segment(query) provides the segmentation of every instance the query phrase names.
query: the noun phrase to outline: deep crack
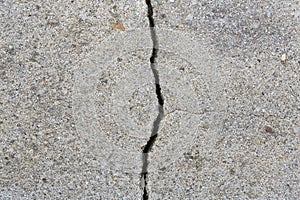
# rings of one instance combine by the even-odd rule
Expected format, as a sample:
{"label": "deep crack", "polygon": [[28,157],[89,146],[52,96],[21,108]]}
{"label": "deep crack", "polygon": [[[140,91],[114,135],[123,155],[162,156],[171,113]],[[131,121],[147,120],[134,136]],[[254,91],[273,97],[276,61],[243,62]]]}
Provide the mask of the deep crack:
{"label": "deep crack", "polygon": [[141,175],[141,178],[143,190],[143,199],[146,200],[149,198],[148,193],[147,183],[148,165],[148,154],[151,150],[157,138],[158,134],[159,127],[161,122],[164,117],[164,110],[163,106],[164,104],[164,100],[162,95],[161,90],[158,71],[156,68],[156,61],[158,50],[158,42],[156,33],[155,29],[155,25],[153,17],[153,8],[151,2],[151,0],[146,0],[146,2],[148,9],[148,16],[150,29],[151,37],[153,43],[152,54],[150,58],[150,65],[154,76],[156,89],[156,95],[159,103],[158,108],[159,112],[158,115],[153,123],[152,132],[151,130],[151,135],[147,143],[143,149],[143,153],[142,158],[143,163]]}

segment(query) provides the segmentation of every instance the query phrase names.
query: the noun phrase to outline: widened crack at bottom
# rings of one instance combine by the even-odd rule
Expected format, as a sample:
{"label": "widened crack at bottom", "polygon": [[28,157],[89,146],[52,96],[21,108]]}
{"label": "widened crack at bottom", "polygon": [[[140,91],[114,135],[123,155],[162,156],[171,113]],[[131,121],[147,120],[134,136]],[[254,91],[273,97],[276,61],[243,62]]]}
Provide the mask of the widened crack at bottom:
{"label": "widened crack at bottom", "polygon": [[[158,134],[159,126],[164,117],[164,112],[163,105],[159,105],[159,113],[153,124],[153,126],[150,138],[144,148],[143,151],[142,159],[143,163],[141,176],[142,181],[143,193],[143,199],[146,200],[148,199],[147,183],[148,165],[149,164],[148,157],[149,153],[151,150],[157,138]],[[161,97],[162,101],[164,100]]]}

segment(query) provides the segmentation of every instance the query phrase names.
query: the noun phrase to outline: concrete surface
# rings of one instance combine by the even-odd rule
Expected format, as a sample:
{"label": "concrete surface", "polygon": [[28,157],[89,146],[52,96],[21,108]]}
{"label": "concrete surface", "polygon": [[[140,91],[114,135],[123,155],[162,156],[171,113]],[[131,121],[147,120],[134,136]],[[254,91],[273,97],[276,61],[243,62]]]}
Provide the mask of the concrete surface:
{"label": "concrete surface", "polygon": [[154,78],[149,64],[153,46],[150,33],[146,1],[85,1],[81,0],[67,1],[5,1],[0,2],[0,199],[142,199],[145,186],[150,199],[298,199],[300,195],[299,172],[300,101],[299,14],[300,6],[297,0],[273,1],[185,1],[157,0],[151,1],[159,48],[156,60],[164,102],[165,115],[160,125],[157,138],[149,154],[149,162],[146,186],[141,178],[142,166],[142,151],[150,137],[153,123],[158,113]]}

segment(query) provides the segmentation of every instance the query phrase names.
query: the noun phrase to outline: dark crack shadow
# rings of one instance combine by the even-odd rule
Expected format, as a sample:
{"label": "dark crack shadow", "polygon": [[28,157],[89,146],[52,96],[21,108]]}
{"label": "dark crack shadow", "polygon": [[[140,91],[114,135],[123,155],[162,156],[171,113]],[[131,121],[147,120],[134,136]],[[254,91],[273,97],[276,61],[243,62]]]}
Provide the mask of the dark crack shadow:
{"label": "dark crack shadow", "polygon": [[155,25],[153,17],[153,8],[151,2],[151,0],[146,0],[146,2],[148,9],[148,16],[150,29],[151,37],[153,43],[152,54],[150,58],[150,64],[152,72],[154,76],[156,89],[156,95],[159,103],[158,108],[159,112],[158,115],[153,123],[152,132],[151,130],[151,135],[146,145],[144,146],[143,150],[142,161],[143,163],[141,175],[141,179],[143,190],[143,199],[145,200],[149,199],[147,184],[148,179],[147,174],[148,176],[148,166],[149,162],[148,157],[151,150],[157,138],[160,124],[164,117],[164,109],[163,107],[164,103],[164,99],[162,95],[161,90],[158,70],[156,68],[156,61],[158,50],[158,41],[155,29]]}

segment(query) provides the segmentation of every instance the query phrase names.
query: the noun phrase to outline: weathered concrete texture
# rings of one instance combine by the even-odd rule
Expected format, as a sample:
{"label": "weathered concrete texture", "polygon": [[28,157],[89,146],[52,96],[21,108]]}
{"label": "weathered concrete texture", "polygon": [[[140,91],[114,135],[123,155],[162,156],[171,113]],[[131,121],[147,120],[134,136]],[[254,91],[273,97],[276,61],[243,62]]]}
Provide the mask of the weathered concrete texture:
{"label": "weathered concrete texture", "polygon": [[[201,132],[207,129],[210,123],[215,125],[217,129],[223,121],[224,106],[222,101],[221,86],[225,84],[221,78],[215,79],[220,76],[208,45],[205,41],[190,34],[179,31],[170,31],[157,29],[158,36],[161,40],[157,60],[157,69],[159,72],[162,91],[165,102],[164,106],[165,112],[165,117],[162,122],[157,141],[154,146],[153,150],[150,154],[151,162],[149,168],[152,172],[160,168],[165,168],[180,157],[180,155],[188,149],[197,135],[202,134]],[[174,38],[176,38],[179,42],[174,42]],[[212,139],[214,133],[211,130]]]}
{"label": "weathered concrete texture", "polygon": [[[112,26],[121,21],[126,31],[139,27],[147,27],[147,10],[143,2],[124,1],[120,2],[96,1],[0,1],[0,96],[0,199],[7,199],[12,198],[45,199],[43,198],[59,199],[77,198],[82,199],[101,199],[119,199],[125,196],[132,199],[137,196],[142,196],[139,182],[133,181],[132,176],[115,170],[106,165],[95,152],[90,151],[93,139],[87,140],[76,128],[76,120],[73,116],[72,102],[74,81],[74,74],[87,56],[95,47],[113,33],[117,32],[121,34],[122,30],[117,29],[113,30]],[[100,84],[100,80],[94,84]]]}
{"label": "weathered concrete texture", "polygon": [[[142,169],[142,150],[150,135],[153,123],[158,113],[154,78],[150,66],[152,44],[147,15],[147,7],[144,1],[83,1],[57,1],[53,3],[46,1],[2,1],[0,8],[0,199],[71,199],[140,199],[143,195],[140,176]],[[299,27],[299,0],[274,1],[185,1],[157,0],[152,2],[159,46],[158,55],[156,59],[164,101],[165,116],[158,131],[157,140],[149,154],[147,189],[150,199],[296,199],[300,196],[299,179],[300,94]]]}
{"label": "weathered concrete texture", "polygon": [[[139,175],[142,169],[141,154],[142,146],[146,144],[150,136],[152,127],[158,111],[154,80],[150,67],[149,56],[152,47],[150,35],[144,34],[145,30],[141,29],[125,33],[119,34],[113,34],[104,42],[80,64],[74,75],[76,80],[75,81],[73,91],[73,107],[77,130],[84,138],[90,142],[90,149],[97,155],[101,157],[102,162],[122,172],[133,173]],[[139,185],[139,177],[133,184]]]}
{"label": "weathered concrete texture", "polygon": [[[265,199],[270,198],[297,199],[299,195],[299,128],[300,124],[299,115],[299,90],[300,86],[299,77],[300,71],[299,62],[299,1],[271,1],[266,2],[246,1],[173,1],[155,1],[154,7],[157,26],[197,35],[201,38],[206,40],[208,50],[213,49],[210,53],[213,63],[204,60],[202,65],[193,66],[200,72],[204,64],[217,68],[215,80],[221,78],[220,84],[221,90],[210,87],[208,91],[203,89],[203,85],[214,86],[215,84],[203,79],[197,85],[202,92],[195,97],[200,99],[203,94],[209,103],[209,92],[217,94],[215,99],[219,99],[222,103],[211,105],[218,111],[216,117],[207,117],[206,131],[195,130],[195,122],[188,113],[166,118],[165,124],[160,133],[169,142],[183,136],[179,134],[195,134],[195,138],[189,143],[178,143],[173,148],[179,158],[170,161],[170,165],[153,171],[149,176],[150,199],[233,199]],[[168,76],[165,85],[169,87],[162,90],[167,99],[172,95],[172,90],[176,90],[176,77],[173,85],[169,83],[172,76]],[[179,61],[168,65],[173,71],[179,69],[177,65],[183,66],[188,64]],[[163,156],[165,151],[154,150],[163,148],[159,141],[153,148],[156,156],[161,152]],[[182,85],[193,85],[192,81],[181,81]],[[200,123],[204,115],[200,115],[197,119]],[[187,59],[178,55],[177,60]],[[153,162],[165,161],[164,157]],[[175,130],[171,122],[179,128]],[[163,66],[160,73],[164,73]],[[160,84],[163,89],[165,84]]]}

